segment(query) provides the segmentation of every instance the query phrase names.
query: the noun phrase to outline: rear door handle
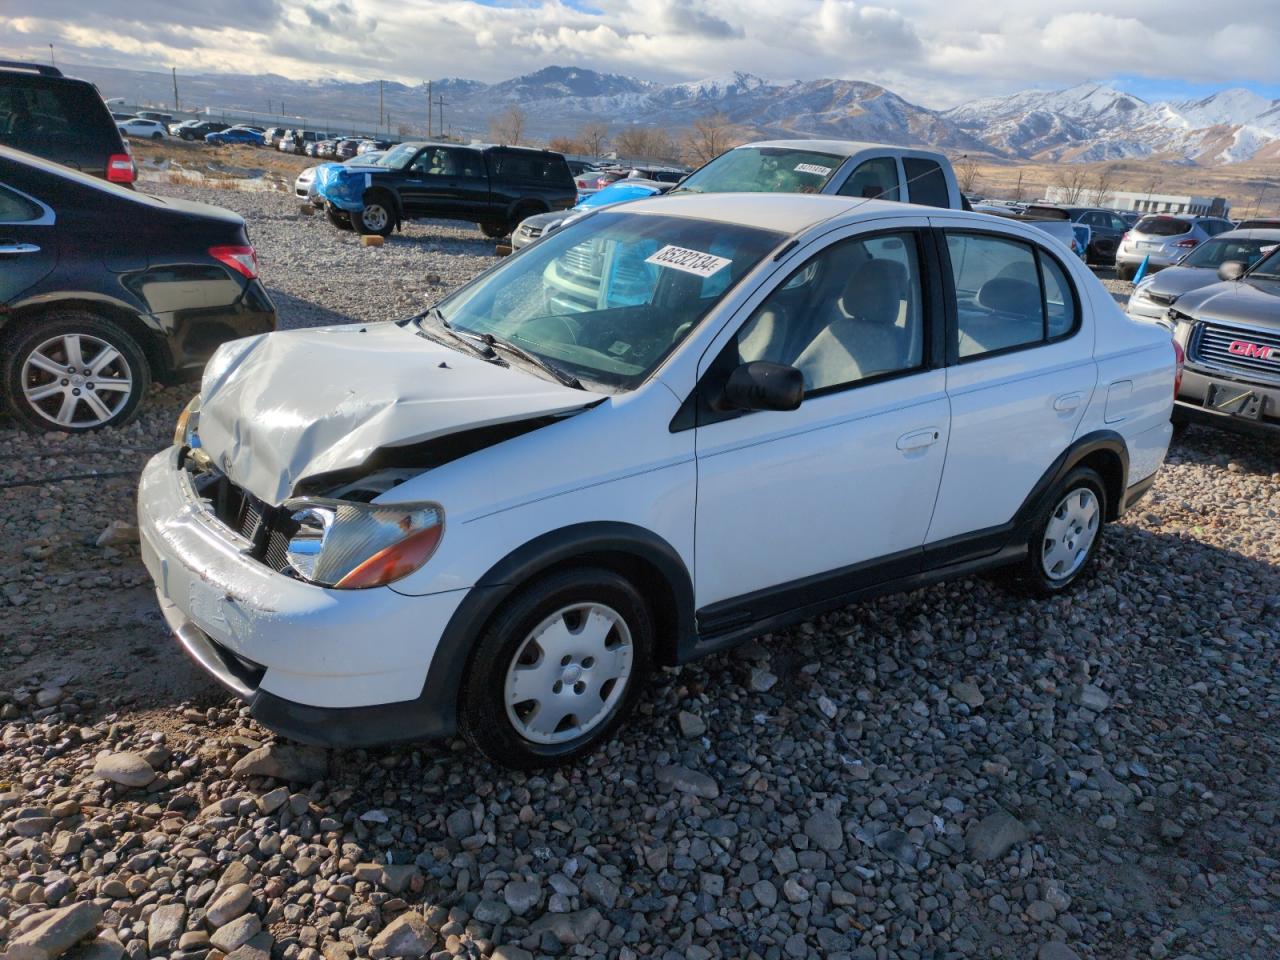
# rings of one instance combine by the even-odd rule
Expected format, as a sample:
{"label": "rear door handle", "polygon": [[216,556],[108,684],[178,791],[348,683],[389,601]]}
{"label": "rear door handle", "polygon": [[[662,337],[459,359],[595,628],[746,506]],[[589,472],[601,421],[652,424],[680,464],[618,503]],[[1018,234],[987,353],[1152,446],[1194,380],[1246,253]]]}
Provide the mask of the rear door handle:
{"label": "rear door handle", "polygon": [[899,437],[896,446],[899,451],[908,451],[926,448],[937,442],[940,438],[940,428],[927,428],[925,429],[911,432]]}
{"label": "rear door handle", "polygon": [[1078,408],[1083,399],[1083,394],[1078,392],[1061,395],[1055,399],[1053,407],[1056,411],[1064,413],[1072,412]]}
{"label": "rear door handle", "polygon": [[40,252],[40,247],[34,244],[9,241],[0,241],[0,255],[32,254]]}

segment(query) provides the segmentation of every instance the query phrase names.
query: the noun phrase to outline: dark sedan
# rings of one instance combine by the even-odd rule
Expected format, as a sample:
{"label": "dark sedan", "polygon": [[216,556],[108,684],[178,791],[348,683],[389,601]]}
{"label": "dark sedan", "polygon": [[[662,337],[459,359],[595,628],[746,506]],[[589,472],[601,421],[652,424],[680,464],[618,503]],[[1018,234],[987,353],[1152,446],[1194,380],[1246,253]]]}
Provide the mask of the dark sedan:
{"label": "dark sedan", "polygon": [[1173,416],[1175,422],[1202,422],[1241,432],[1280,437],[1280,250],[1275,250],[1247,270],[1244,261],[1226,261],[1218,268],[1221,281],[1180,296],[1169,312],[1176,340],[1183,346],[1186,358]]}
{"label": "dark sedan", "polygon": [[0,147],[0,387],[7,412],[29,428],[80,432],[128,421],[144,398],[150,380],[175,381],[198,373],[214,350],[225,341],[276,329],[276,310],[257,276],[257,260],[241,216],[211,205],[145,196],[12,149]]}

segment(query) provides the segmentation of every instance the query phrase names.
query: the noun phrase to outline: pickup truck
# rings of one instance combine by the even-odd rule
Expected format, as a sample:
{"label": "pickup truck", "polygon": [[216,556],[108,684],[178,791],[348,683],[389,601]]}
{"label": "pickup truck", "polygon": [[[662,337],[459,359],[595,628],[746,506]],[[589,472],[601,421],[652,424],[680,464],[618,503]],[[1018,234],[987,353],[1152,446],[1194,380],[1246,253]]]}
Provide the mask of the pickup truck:
{"label": "pickup truck", "polygon": [[400,143],[372,164],[326,164],[317,170],[314,190],[334,226],[367,234],[388,235],[405,221],[424,217],[476,222],[487,237],[505,237],[520,221],[535,214],[567,209],[576,203],[576,190],[571,172],[562,155],[548,151],[505,146],[420,142]]}
{"label": "pickup truck", "polygon": [[972,209],[959,188],[952,165],[943,154],[931,150],[863,142],[831,140],[776,140],[751,143],[736,147],[716,157],[681,181],[671,194],[698,193],[745,192],[830,194],[860,198],[892,200],[952,209]]}

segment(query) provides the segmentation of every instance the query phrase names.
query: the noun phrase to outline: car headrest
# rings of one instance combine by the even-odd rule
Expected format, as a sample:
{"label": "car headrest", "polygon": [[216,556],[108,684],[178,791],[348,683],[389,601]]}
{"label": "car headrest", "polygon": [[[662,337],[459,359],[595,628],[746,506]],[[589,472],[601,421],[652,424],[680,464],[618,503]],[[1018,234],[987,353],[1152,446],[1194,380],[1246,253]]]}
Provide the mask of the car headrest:
{"label": "car headrest", "polygon": [[1041,299],[1039,286],[1023,279],[997,276],[985,282],[979,290],[977,296],[977,301],[980,306],[993,311],[1026,316],[1039,316],[1041,312]]}
{"label": "car headrest", "polygon": [[846,284],[842,299],[843,310],[850,315],[871,323],[891,325],[897,323],[902,302],[907,296],[907,271],[904,265],[897,261],[885,259],[872,259],[864,262],[855,269]]}

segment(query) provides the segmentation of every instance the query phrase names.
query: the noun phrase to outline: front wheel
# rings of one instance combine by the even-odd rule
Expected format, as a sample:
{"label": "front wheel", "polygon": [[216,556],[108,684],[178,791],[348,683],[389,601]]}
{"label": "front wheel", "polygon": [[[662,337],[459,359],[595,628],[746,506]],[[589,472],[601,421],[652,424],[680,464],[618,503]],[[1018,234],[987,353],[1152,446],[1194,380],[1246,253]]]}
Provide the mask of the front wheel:
{"label": "front wheel", "polygon": [[493,222],[483,222],[479,224],[481,231],[487,238],[494,239],[499,239],[506,236],[510,233],[510,226],[504,222],[491,221]]}
{"label": "front wheel", "polygon": [[358,233],[366,235],[377,235],[385,237],[391,234],[395,225],[394,215],[390,202],[383,196],[374,196],[367,200],[364,206],[359,214],[353,214],[351,218]]}
{"label": "front wheel", "polygon": [[115,323],[84,311],[63,311],[43,316],[15,331],[5,344],[2,374],[6,407],[15,418],[30,429],[82,432],[125,423],[134,415],[150,383],[149,369],[144,354],[135,340]]}
{"label": "front wheel", "polygon": [[480,636],[459,699],[459,726],[466,739],[494,763],[519,770],[571,762],[593,751],[612,734],[633,709],[650,670],[654,638],[653,620],[645,602],[631,582],[613,571],[596,567],[579,567],[556,572],[531,584],[506,603]]}
{"label": "front wheel", "polygon": [[353,229],[352,218],[350,213],[338,209],[330,205],[326,205],[325,210],[327,218],[333,226],[341,230],[349,231]]}
{"label": "front wheel", "polygon": [[1037,596],[1048,597],[1064,592],[1085,575],[1099,548],[1107,515],[1107,493],[1102,477],[1090,467],[1080,467],[1071,471],[1048,498],[1048,505],[1034,521],[1028,544],[1028,555],[1016,570],[1017,581],[1029,592]]}

